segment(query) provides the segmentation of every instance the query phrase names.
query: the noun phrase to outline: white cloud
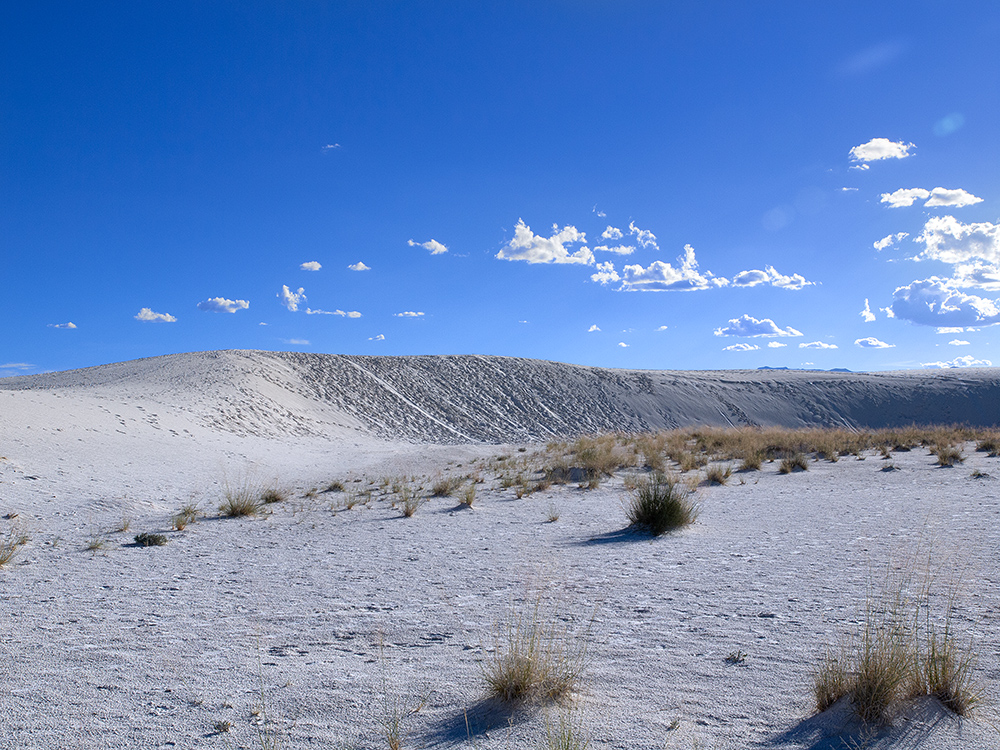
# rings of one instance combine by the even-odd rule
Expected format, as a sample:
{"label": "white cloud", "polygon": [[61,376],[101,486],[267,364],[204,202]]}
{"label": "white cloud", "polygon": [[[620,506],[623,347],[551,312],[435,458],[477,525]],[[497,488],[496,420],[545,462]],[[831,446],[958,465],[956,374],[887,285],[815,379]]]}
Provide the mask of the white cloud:
{"label": "white cloud", "polygon": [[856,346],[863,348],[873,348],[877,349],[894,348],[895,344],[889,344],[874,337],[868,337],[866,338],[860,338],[854,341]]}
{"label": "white cloud", "polygon": [[966,328],[961,326],[955,327],[939,327],[935,330],[937,334],[952,334],[963,333],[967,331],[974,332],[979,329],[973,328]]}
{"label": "white cloud", "polygon": [[367,338],[370,341],[383,341],[385,340],[385,336],[381,334],[372,337]]}
{"label": "white cloud", "polygon": [[319,271],[322,267],[320,263],[316,261],[303,262],[305,263],[300,264],[300,270],[311,271]]}
{"label": "white cloud", "polygon": [[663,331],[668,330],[668,326],[666,325],[662,325],[655,329],[659,332]]}
{"label": "white cloud", "polygon": [[772,266],[765,266],[765,270],[753,270],[741,271],[733,277],[732,282],[733,286],[742,287],[751,287],[763,284],[791,290],[798,290],[816,283],[808,281],[799,274],[788,276],[781,274]]}
{"label": "white cloud", "polygon": [[288,344],[293,345],[307,346],[310,345],[310,341],[303,339],[284,339],[283,341]]}
{"label": "white cloud", "polygon": [[699,273],[694,248],[690,245],[685,245],[685,255],[677,257],[681,267],[675,269],[671,264],[655,260],[647,269],[638,264],[624,267],[621,289],[627,291],[687,291],[700,290],[725,286],[730,282],[726,278],[715,277],[711,272]]}
{"label": "white cloud", "polygon": [[366,271],[371,269],[364,262],[360,261],[358,262],[347,266],[348,269],[354,271]]}
{"label": "white cloud", "polygon": [[881,251],[890,246],[901,241],[901,240],[910,235],[905,232],[900,232],[895,234],[896,235],[891,234],[873,243],[873,246],[876,250]]}
{"label": "white cloud", "polygon": [[595,251],[606,252],[624,255],[630,255],[636,250],[635,246],[627,245],[608,246],[600,245],[594,248]]}
{"label": "white cloud", "polygon": [[992,367],[992,362],[988,360],[978,360],[970,355],[957,358],[953,360],[945,362],[922,363],[922,367],[928,368],[943,369],[963,368],[972,367]]}
{"label": "white cloud", "polygon": [[291,291],[287,285],[283,285],[282,290],[276,295],[279,299],[280,303],[286,307],[289,311],[293,312],[297,311],[299,304],[307,298],[304,293],[304,289],[300,287],[296,292]]}
{"label": "white cloud", "polygon": [[787,347],[787,343],[772,341],[767,344],[767,348],[778,348]]}
{"label": "white cloud", "polygon": [[951,215],[928,219],[922,233],[914,241],[924,245],[924,250],[916,256],[917,260],[935,260],[957,266],[953,283],[957,286],[977,286],[989,289],[1000,289],[1000,225],[986,222],[963,224]]}
{"label": "white cloud", "polygon": [[811,349],[836,349],[839,347],[837,345],[824,343],[825,342],[815,341],[817,342],[801,343],[797,346],[800,348]]}
{"label": "white cloud", "polygon": [[602,210],[598,210],[595,203],[595,206],[593,207],[592,212],[596,214],[597,216],[602,218],[606,217],[606,213]]}
{"label": "white cloud", "polygon": [[870,310],[869,301],[866,297],[864,310],[859,313],[863,318],[866,323],[870,322],[874,322],[876,318],[875,314]]}
{"label": "white cloud", "polygon": [[618,345],[620,347],[626,348],[629,346],[628,344],[623,342],[619,342]]}
{"label": "white cloud", "polygon": [[341,310],[327,311],[320,309],[316,309],[306,308],[306,315],[332,315],[350,318],[359,318],[363,316],[359,311],[345,311]]}
{"label": "white cloud", "polygon": [[610,240],[618,240],[622,238],[623,234],[621,230],[615,227],[608,225],[605,231],[601,235],[603,239]]}
{"label": "white cloud", "polygon": [[925,280],[915,281],[908,285],[899,287],[895,290],[891,307],[893,316],[924,325],[951,327],[978,325],[991,325],[1000,322],[1000,308],[997,301],[963,293],[952,286],[950,280],[932,277]]}
{"label": "white cloud", "polygon": [[14,369],[15,370],[24,370],[31,369],[35,367],[35,365],[29,363],[17,362],[10,363],[6,363],[0,364],[0,370]]}
{"label": "white cloud", "polygon": [[644,249],[650,247],[659,250],[659,247],[656,241],[656,237],[651,231],[639,229],[634,222],[630,221],[629,228],[629,233],[636,236],[636,240]]}
{"label": "white cloud", "polygon": [[622,279],[615,270],[613,262],[608,261],[596,264],[597,272],[591,275],[591,280],[597,283],[604,285],[611,282],[616,282]]}
{"label": "white cloud", "polygon": [[962,189],[947,189],[939,187],[932,189],[930,198],[924,205],[928,207],[944,206],[961,207],[972,205],[983,202],[983,199],[973,195]]}
{"label": "white cloud", "polygon": [[417,246],[429,250],[432,255],[442,254],[448,252],[448,248],[441,243],[433,239],[422,243],[417,242],[412,239],[409,239],[407,244],[412,247]]}
{"label": "white cloud", "polygon": [[232,300],[220,297],[215,297],[196,304],[199,310],[220,313],[234,313],[241,309],[248,309],[250,303],[245,300]]}
{"label": "white cloud", "polygon": [[910,156],[909,149],[916,147],[913,143],[895,142],[885,138],[874,138],[868,142],[854,147],[849,152],[852,160],[860,162],[868,162],[889,159],[901,159]]}
{"label": "white cloud", "polygon": [[530,264],[543,263],[594,265],[594,258],[590,249],[584,246],[571,254],[566,246],[586,242],[585,233],[578,231],[575,227],[567,225],[560,230],[557,225],[553,225],[551,236],[547,238],[534,234],[521,218],[515,228],[515,237],[497,253],[496,258],[510,260],[523,260]]}
{"label": "white cloud", "polygon": [[722,351],[749,351],[758,350],[760,347],[759,346],[746,343],[736,343],[723,348]]}
{"label": "white cloud", "polygon": [[930,191],[920,188],[914,188],[910,189],[899,189],[892,193],[882,193],[880,203],[887,203],[894,208],[911,206],[918,199],[927,199],[930,195]]}
{"label": "white cloud", "polygon": [[142,308],[137,315],[133,318],[140,321],[150,321],[167,322],[169,323],[176,322],[177,318],[171,314],[165,313],[157,313],[148,308]]}
{"label": "white cloud", "polygon": [[77,327],[74,323],[70,322],[65,323],[55,324],[47,324],[47,327],[58,329],[76,329]]}
{"label": "white cloud", "polygon": [[395,313],[393,317],[411,318],[415,318],[425,316],[424,312],[405,311],[403,312]]}
{"label": "white cloud", "polygon": [[879,310],[885,314],[888,318],[892,319],[896,318],[896,315],[891,306],[884,308],[879,308]]}
{"label": "white cloud", "polygon": [[[870,166],[866,163],[863,163],[850,166],[850,169],[855,170],[862,170],[862,171],[870,169]],[[813,364],[811,363],[804,363],[807,364]]]}
{"label": "white cloud", "polygon": [[729,320],[730,325],[724,328],[720,327],[713,332],[715,336],[768,337],[794,337],[804,335],[793,327],[788,327],[783,329],[776,325],[774,321],[767,318],[759,320],[745,313],[742,317]]}
{"label": "white cloud", "polygon": [[596,324],[592,324],[594,325],[591,325],[587,332],[600,332],[601,330]]}
{"label": "white cloud", "polygon": [[963,346],[970,345],[971,342],[963,340],[957,339],[948,342],[949,345],[956,346]]}
{"label": "white cloud", "polygon": [[327,144],[323,146],[321,150],[324,152],[327,152],[341,148],[341,145],[338,143],[334,143],[332,144]]}
{"label": "white cloud", "polygon": [[887,203],[894,208],[911,206],[917,200],[925,200],[924,207],[962,207],[982,202],[984,200],[962,189],[947,189],[938,187],[929,191],[922,188],[899,189],[892,193],[882,193],[880,202]]}
{"label": "white cloud", "polygon": [[839,189],[843,192],[856,192],[860,189],[856,187],[842,187]]}

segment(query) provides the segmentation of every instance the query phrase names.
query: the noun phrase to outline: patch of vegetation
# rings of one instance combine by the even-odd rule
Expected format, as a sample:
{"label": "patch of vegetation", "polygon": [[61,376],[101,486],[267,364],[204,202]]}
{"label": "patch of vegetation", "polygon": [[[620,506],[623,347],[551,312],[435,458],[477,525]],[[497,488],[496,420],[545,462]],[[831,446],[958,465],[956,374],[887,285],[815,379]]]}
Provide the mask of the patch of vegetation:
{"label": "patch of vegetation", "polygon": [[732,474],[731,466],[715,464],[708,467],[706,471],[706,480],[709,484],[716,485],[726,485]]}
{"label": "patch of vegetation", "polygon": [[134,537],[135,544],[142,547],[159,546],[167,545],[167,538],[164,534],[143,532]]}
{"label": "patch of vegetation", "polygon": [[938,447],[934,452],[937,458],[937,465],[944,467],[952,467],[959,463],[964,462],[965,458],[959,448],[950,445]]}
{"label": "patch of vegetation", "polygon": [[691,490],[674,476],[655,473],[640,481],[626,508],[626,515],[632,525],[648,531],[656,536],[694,522],[698,512],[697,506],[691,501]]}
{"label": "patch of vegetation", "polygon": [[461,486],[463,482],[461,478],[457,477],[444,477],[436,480],[432,487],[432,495],[435,497],[445,497],[452,496]]}
{"label": "patch of vegetation", "polygon": [[779,474],[789,474],[795,471],[807,471],[809,467],[807,458],[802,453],[797,453],[789,457],[782,459],[779,468]]}

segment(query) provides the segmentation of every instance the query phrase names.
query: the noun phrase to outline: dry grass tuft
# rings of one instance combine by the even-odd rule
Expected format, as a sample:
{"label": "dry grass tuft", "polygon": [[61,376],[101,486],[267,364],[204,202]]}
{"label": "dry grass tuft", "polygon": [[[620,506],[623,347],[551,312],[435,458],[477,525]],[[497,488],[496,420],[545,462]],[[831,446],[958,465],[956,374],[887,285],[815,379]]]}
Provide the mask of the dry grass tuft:
{"label": "dry grass tuft", "polygon": [[727,465],[717,465],[710,465],[706,471],[706,480],[709,484],[718,485],[726,485],[732,474],[732,468]]}
{"label": "dry grass tuft", "polygon": [[474,503],[476,495],[476,486],[474,482],[465,488],[459,500],[460,504],[471,508]]}
{"label": "dry grass tuft", "polygon": [[10,526],[4,535],[0,539],[0,568],[12,560],[18,548],[26,544],[28,540],[28,536],[23,529],[17,526]]}
{"label": "dry grass tuft", "polygon": [[493,637],[493,649],[483,664],[483,678],[488,696],[508,704],[561,701],[569,697],[582,678],[586,660],[586,641],[572,638],[556,617],[549,617],[537,600],[529,612],[513,613],[509,620],[496,628]]}
{"label": "dry grass tuft", "polygon": [[432,487],[432,495],[436,497],[445,497],[453,495],[463,483],[461,478],[457,477],[445,477],[437,480]]}
{"label": "dry grass tuft", "polygon": [[807,458],[800,453],[796,453],[789,457],[782,459],[779,469],[779,474],[789,474],[795,471],[807,471],[809,467]]}
{"label": "dry grass tuft", "polygon": [[692,501],[690,488],[673,476],[655,473],[640,481],[626,508],[626,515],[632,525],[646,530],[656,536],[694,522],[698,513],[697,507]]}
{"label": "dry grass tuft", "polygon": [[962,454],[960,449],[954,446],[938,446],[934,452],[937,458],[937,465],[944,467],[953,467],[957,463],[963,463],[965,458]]}

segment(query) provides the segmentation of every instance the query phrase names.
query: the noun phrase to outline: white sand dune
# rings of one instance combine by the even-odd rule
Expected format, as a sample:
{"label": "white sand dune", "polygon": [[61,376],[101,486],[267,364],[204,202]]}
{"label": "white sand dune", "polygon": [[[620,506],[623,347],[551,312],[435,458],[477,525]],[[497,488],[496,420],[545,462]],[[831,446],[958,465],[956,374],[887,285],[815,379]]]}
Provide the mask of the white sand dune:
{"label": "white sand dune", "polygon": [[[381,476],[418,475],[425,492],[436,474],[464,474],[482,456],[531,454],[531,442],[586,432],[649,429],[691,424],[864,425],[953,422],[992,426],[1000,422],[1000,377],[995,370],[861,374],[809,372],[654,372],[610,370],[496,357],[358,357],[239,351],[176,355],[69,372],[0,380],[0,517],[0,535],[17,526],[31,538],[0,571],[0,748],[257,747],[255,711],[266,705],[268,723],[295,747],[387,747],[378,730],[394,706],[424,706],[403,721],[406,747],[529,748],[544,738],[545,713],[498,715],[484,704],[479,670],[495,625],[520,600],[540,600],[588,644],[588,669],[573,714],[598,748],[844,748],[1000,748],[996,699],[1000,692],[1000,460],[971,452],[963,467],[940,469],[923,449],[893,456],[899,471],[884,473],[878,456],[812,464],[808,472],[781,477],[773,464],[698,493],[703,511],[694,527],[654,540],[624,531],[621,476],[592,491],[561,485],[519,500],[484,469],[474,509],[460,508],[453,498],[431,498],[409,519],[381,499],[345,511],[341,493],[305,494],[336,479],[354,488],[379,488]],[[986,704],[970,718],[959,720],[928,699],[909,706],[890,729],[868,738],[843,706],[816,717],[811,707],[810,674],[827,647],[853,628],[871,571],[928,553],[940,575],[960,571],[955,623],[975,643]],[[283,486],[293,498],[256,520],[216,518],[222,484],[246,481]],[[210,515],[180,532],[170,530],[170,515],[191,501]],[[145,550],[129,544],[137,531],[162,531],[170,542]],[[748,654],[744,664],[725,663],[735,650]],[[229,734],[212,732],[219,720],[233,723]]]}

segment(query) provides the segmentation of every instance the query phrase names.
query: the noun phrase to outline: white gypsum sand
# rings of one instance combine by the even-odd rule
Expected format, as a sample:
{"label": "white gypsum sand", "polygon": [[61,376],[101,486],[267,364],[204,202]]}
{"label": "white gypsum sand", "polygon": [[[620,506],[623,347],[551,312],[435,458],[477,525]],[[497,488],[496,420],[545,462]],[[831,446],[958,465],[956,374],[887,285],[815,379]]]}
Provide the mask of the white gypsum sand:
{"label": "white gypsum sand", "polygon": [[[517,500],[480,458],[530,455],[537,447],[487,444],[508,433],[511,442],[603,428],[620,414],[626,428],[705,422],[723,425],[762,402],[754,422],[810,426],[833,414],[850,423],[864,406],[872,422],[905,419],[908,392],[928,401],[926,422],[954,421],[976,409],[987,422],[992,371],[940,377],[918,372],[869,376],[832,373],[629,373],[496,358],[346,358],[221,351],[0,381],[0,517],[0,532],[20,527],[30,539],[0,571],[3,600],[0,747],[257,747],[260,724],[297,746],[386,747],[385,720],[398,716],[406,747],[536,748],[567,710],[595,747],[831,748],[864,741],[864,730],[842,705],[816,717],[810,679],[828,648],[853,631],[871,579],[888,564],[929,556],[937,571],[961,579],[954,611],[958,633],[974,642],[985,704],[969,718],[956,718],[927,699],[910,704],[892,727],[869,739],[868,747],[987,748],[1000,746],[992,700],[1000,688],[997,494],[1000,460],[967,449],[965,464],[940,469],[925,448],[892,455],[898,471],[884,472],[880,456],[811,462],[809,471],[779,476],[777,461],[700,491],[697,524],[656,539],[625,532],[623,473],[591,491],[560,484]],[[587,645],[587,671],[569,708],[527,709],[508,715],[485,703],[481,667],[499,623],[536,605],[558,622],[568,642]],[[223,486],[243,483],[284,488],[291,498],[256,518],[217,518]],[[455,497],[429,497],[435,476],[481,474],[472,508]],[[411,519],[389,504],[388,489],[404,475],[422,502]],[[191,502],[208,515],[179,531],[171,529],[171,516]],[[138,532],[164,533],[164,547],[131,547]],[[345,496],[370,488],[374,496],[346,510]],[[348,493],[321,491],[337,479]]]}

